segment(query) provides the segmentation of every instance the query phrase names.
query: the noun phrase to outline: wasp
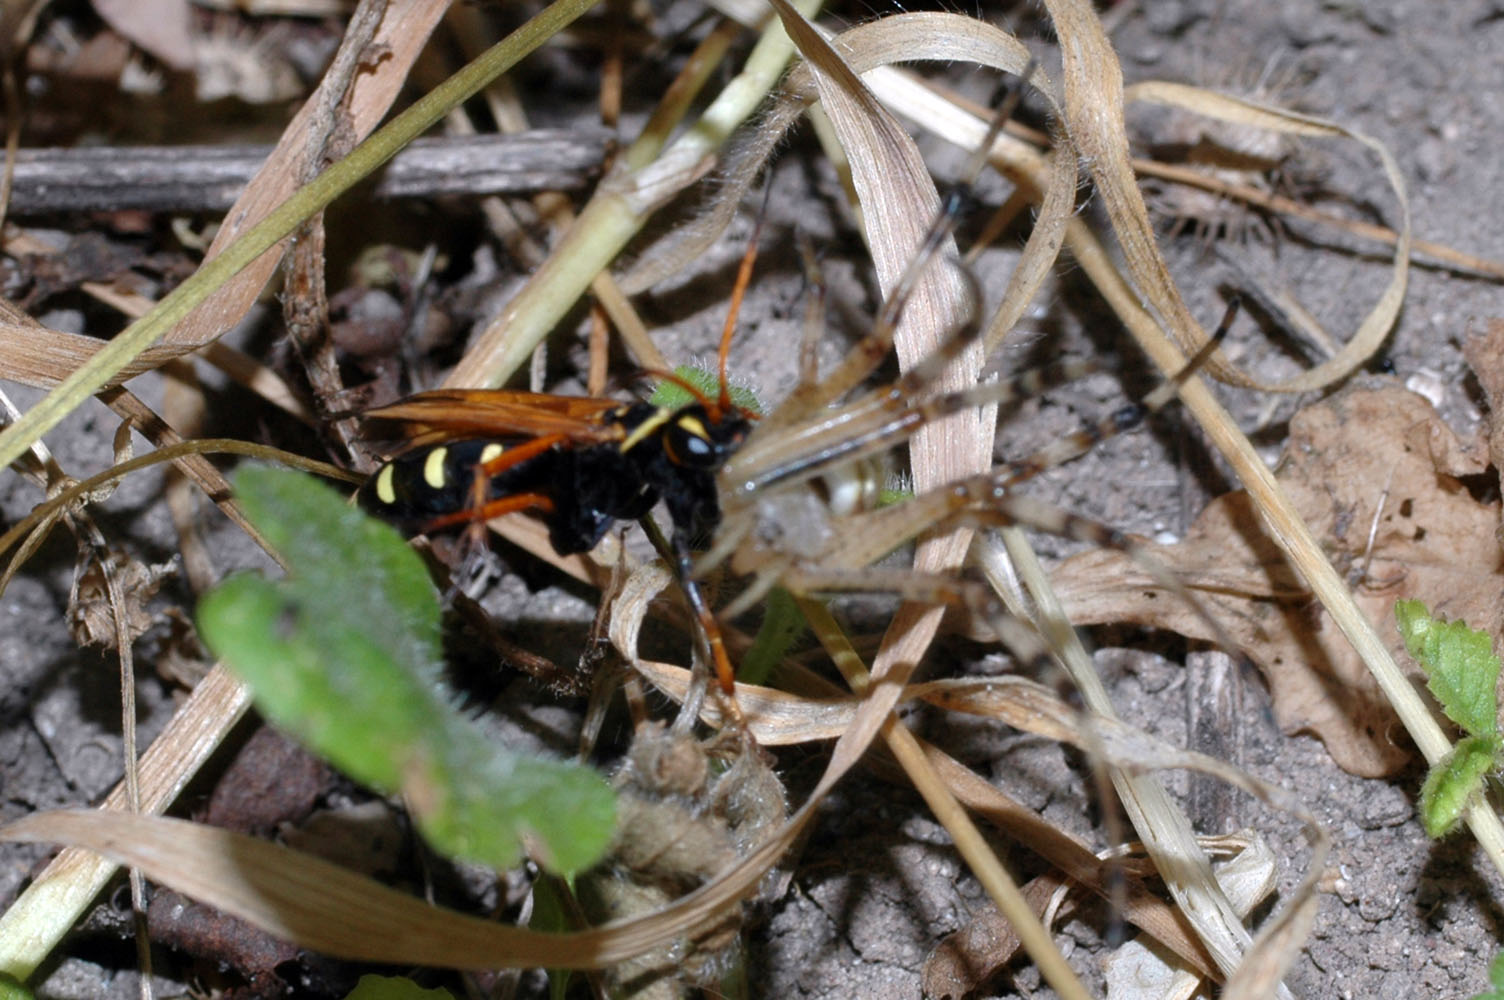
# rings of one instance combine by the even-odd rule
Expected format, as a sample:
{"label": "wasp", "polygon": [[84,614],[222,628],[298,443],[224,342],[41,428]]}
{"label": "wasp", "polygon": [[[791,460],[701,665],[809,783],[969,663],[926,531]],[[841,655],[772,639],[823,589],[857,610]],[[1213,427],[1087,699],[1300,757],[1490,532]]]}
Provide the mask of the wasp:
{"label": "wasp", "polygon": [[734,693],[734,671],[714,615],[693,578],[694,546],[712,537],[722,519],[716,475],[746,439],[757,413],[733,401],[727,374],[728,353],[742,291],[749,280],[757,246],[755,237],[743,260],[719,352],[720,392],[713,398],[674,373],[656,373],[687,391],[691,401],[677,406],[506,390],[453,389],[424,392],[366,412],[365,419],[406,425],[408,448],[381,466],[357,495],[363,508],[409,532],[425,534],[461,525],[478,526],[500,515],[526,511],[545,522],[555,551],[564,556],[591,550],[617,520],[644,520],[661,500],[673,525],[668,545],[684,591],[708,645],[720,685],[729,697]]}
{"label": "wasp", "polygon": [[[400,422],[410,429],[409,449],[384,464],[359,492],[366,509],[411,531],[427,533],[526,510],[543,521],[559,555],[588,551],[617,520],[642,520],[662,500],[673,525],[668,551],[734,714],[735,675],[717,620],[696,582],[723,564],[752,584],[721,613],[729,619],[750,608],[775,584],[798,592],[881,591],[920,601],[968,605],[995,621],[1000,611],[982,590],[957,579],[873,568],[879,558],[928,530],[968,523],[992,526],[1026,523],[1103,545],[1130,548],[1126,535],[1014,494],[1012,487],[1135,425],[1168,401],[1225,336],[1232,314],[1197,356],[1147,400],[1126,405],[1040,454],[922,494],[897,507],[873,509],[874,486],[862,463],[905,442],[922,426],[966,410],[1036,395],[1047,384],[1078,378],[1098,369],[1088,362],[1067,362],[969,390],[935,393],[932,385],[980,333],[979,314],[952,332],[930,356],[886,386],[861,389],[888,355],[907,300],[962,216],[969,192],[964,183],[951,193],[871,329],[826,379],[808,367],[790,396],[764,420],[731,400],[726,364],[736,315],[756,251],[755,235],[744,258],[719,350],[720,390],[713,398],[678,376],[663,375],[689,392],[692,401],[677,407],[504,390],[442,390],[422,393],[365,413],[368,419]],[[976,304],[981,297],[968,270],[959,268]]]}
{"label": "wasp", "polygon": [[427,533],[527,510],[546,522],[553,548],[562,556],[591,550],[615,521],[642,518],[662,499],[673,523],[676,549],[708,535],[721,521],[714,474],[743,441],[750,427],[749,415],[728,401],[708,399],[683,380],[676,380],[698,398],[679,408],[590,397],[574,397],[506,390],[440,390],[422,393],[366,413],[366,418],[405,423],[415,430],[409,449],[384,464],[359,491],[360,502],[371,512],[414,532]]}
{"label": "wasp", "polygon": [[[798,591],[882,591],[921,601],[965,605],[996,621],[998,610],[982,590],[955,579],[873,568],[873,562],[925,531],[966,522],[993,526],[1024,522],[1109,547],[1130,545],[1120,532],[1014,494],[1012,487],[1134,425],[1171,399],[1226,333],[1233,311],[1195,359],[1144,402],[1130,403],[1037,455],[922,494],[896,507],[873,509],[870,459],[907,440],[921,426],[967,409],[1034,396],[1047,385],[1095,372],[1090,362],[1066,362],[965,391],[933,394],[928,386],[978,333],[975,320],[954,332],[931,356],[897,380],[843,400],[849,384],[861,382],[888,351],[908,292],[958,214],[956,197],[927,237],[926,246],[866,337],[852,351],[853,369],[821,381],[808,372],[787,400],[752,433],[758,415],[732,401],[725,369],[735,314],[728,321],[719,350],[720,392],[712,398],[678,375],[662,375],[687,391],[691,401],[679,406],[506,390],[437,389],[365,412],[365,418],[406,425],[409,447],[380,467],[357,494],[364,508],[414,534],[480,524],[505,514],[527,511],[547,525],[552,546],[561,556],[590,550],[617,520],[643,520],[661,500],[671,519],[670,554],[725,694],[734,696],[735,674],[718,622],[696,581],[723,564],[752,583],[721,615],[735,618],[777,584]],[[709,548],[697,561],[694,554],[702,542]]]}

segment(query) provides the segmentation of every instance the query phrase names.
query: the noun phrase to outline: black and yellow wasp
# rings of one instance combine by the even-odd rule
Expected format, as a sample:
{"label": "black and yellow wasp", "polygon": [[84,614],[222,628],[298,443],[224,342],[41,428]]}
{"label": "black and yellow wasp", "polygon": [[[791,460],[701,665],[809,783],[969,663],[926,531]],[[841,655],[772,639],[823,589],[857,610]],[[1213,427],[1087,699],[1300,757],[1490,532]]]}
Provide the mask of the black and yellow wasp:
{"label": "black and yellow wasp", "polygon": [[408,531],[426,533],[461,525],[478,525],[501,515],[525,510],[545,522],[553,548],[562,556],[591,550],[616,520],[644,518],[662,500],[672,521],[671,551],[689,602],[704,631],[720,683],[728,693],[734,688],[733,670],[713,614],[691,577],[693,545],[710,538],[722,520],[716,474],[746,438],[755,415],[732,401],[724,375],[725,351],[723,346],[721,392],[713,399],[677,375],[662,376],[690,393],[692,402],[679,406],[504,390],[440,390],[421,393],[365,413],[367,419],[405,424],[409,437],[407,449],[383,465],[360,490],[358,498],[366,509]]}
{"label": "black and yellow wasp", "polygon": [[[553,548],[562,556],[591,549],[617,519],[643,519],[661,499],[673,523],[669,556],[706,641],[723,691],[734,694],[734,673],[717,620],[695,581],[723,564],[751,583],[724,612],[733,618],[778,584],[798,592],[882,591],[925,602],[969,605],[995,622],[1003,611],[979,583],[873,567],[882,556],[931,529],[1023,523],[1105,546],[1130,549],[1133,543],[1112,528],[1029,500],[1013,492],[1020,483],[1136,425],[1168,401],[1213,352],[1233,321],[1233,308],[1209,342],[1158,390],[1030,456],[921,493],[895,509],[842,501],[842,479],[868,459],[906,442],[920,427],[964,411],[1034,395],[1048,384],[1089,374],[1096,366],[1068,361],[961,391],[936,392],[941,375],[978,337],[981,325],[976,310],[930,353],[895,381],[867,387],[888,355],[907,302],[928,268],[944,259],[941,248],[961,216],[970,185],[952,192],[873,324],[836,370],[821,378],[807,348],[798,386],[764,419],[732,401],[726,365],[738,307],[749,280],[757,242],[755,234],[742,261],[719,349],[719,391],[713,398],[676,375],[662,376],[689,391],[690,401],[678,407],[502,390],[444,390],[422,393],[368,412],[366,418],[407,425],[409,449],[386,463],[359,492],[366,509],[411,531],[430,532],[527,510],[547,524]],[[981,297],[968,270],[958,268],[976,307]],[[1012,107],[1007,101],[991,127],[1000,130]],[[868,482],[854,491],[865,498],[879,492]]]}
{"label": "black and yellow wasp", "polygon": [[562,555],[589,551],[616,520],[642,518],[662,499],[674,524],[674,543],[686,545],[711,533],[721,520],[714,475],[740,444],[750,427],[749,416],[730,403],[698,396],[693,403],[677,408],[591,397],[574,397],[506,390],[441,390],[422,393],[367,413],[366,418],[401,422],[415,431],[409,449],[382,466],[359,493],[362,504],[370,511],[409,530],[427,532],[528,510],[546,522],[553,548]]}
{"label": "black and yellow wasp", "polygon": [[[832,476],[908,439],[918,427],[962,410],[1032,395],[1049,383],[1088,374],[1094,365],[1066,362],[965,391],[933,394],[929,384],[977,333],[975,321],[954,332],[931,356],[893,383],[847,396],[887,355],[907,292],[949,227],[954,211],[938,221],[920,258],[837,379],[809,378],[752,433],[756,414],[732,401],[725,373],[734,313],[720,345],[720,392],[713,399],[679,376],[663,375],[690,393],[691,401],[680,406],[502,390],[453,389],[424,392],[365,413],[367,419],[405,424],[409,447],[378,469],[358,494],[367,510],[415,534],[480,524],[504,514],[528,511],[548,526],[552,547],[561,555],[588,551],[618,519],[644,519],[661,499],[673,523],[669,555],[707,644],[723,691],[734,693],[734,671],[716,618],[695,580],[722,563],[753,582],[725,613],[734,617],[778,582],[796,591],[886,591],[922,601],[970,604],[994,617],[993,601],[963,582],[871,568],[882,555],[927,530],[963,521],[990,526],[1023,522],[1109,547],[1126,547],[1126,539],[1106,526],[1041,506],[1013,493],[1016,485],[1134,425],[1165,403],[1216,347],[1233,319],[1231,309],[1209,344],[1158,391],[1059,441],[1044,452],[921,494],[896,509],[840,509]],[[782,501],[802,499],[816,480],[823,481],[816,523],[809,524],[807,511]],[[703,544],[708,552],[696,563],[693,550]]]}

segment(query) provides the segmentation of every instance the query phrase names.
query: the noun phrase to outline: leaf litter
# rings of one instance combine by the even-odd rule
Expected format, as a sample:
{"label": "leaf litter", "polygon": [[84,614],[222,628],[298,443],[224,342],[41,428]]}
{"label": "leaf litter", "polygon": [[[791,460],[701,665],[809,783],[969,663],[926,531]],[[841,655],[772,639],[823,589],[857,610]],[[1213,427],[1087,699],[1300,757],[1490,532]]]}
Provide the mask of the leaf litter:
{"label": "leaf litter", "polygon": [[[1499,502],[1476,499],[1463,480],[1483,473],[1489,464],[1482,439],[1465,440],[1452,431],[1426,399],[1389,379],[1367,379],[1298,412],[1290,421],[1290,436],[1275,471],[1278,480],[1396,656],[1404,651],[1392,612],[1396,599],[1418,597],[1446,616],[1497,634],[1504,620],[1500,602]],[[1276,718],[1284,731],[1318,735],[1337,764],[1357,776],[1392,775],[1414,757],[1397,718],[1364,665],[1266,533],[1244,490],[1212,500],[1179,544],[1146,546],[1146,552],[1180,577],[1268,679]],[[1174,598],[1122,552],[1096,550],[1061,563],[1053,577],[1072,621],[1087,624],[1127,623],[1169,629],[1191,638],[1215,641],[1210,623]]]}
{"label": "leaf litter", "polygon": [[[1348,564],[1342,567],[1349,572],[1349,579],[1352,579],[1351,573],[1356,569],[1362,570],[1358,580],[1360,587],[1376,587],[1387,578],[1383,575],[1382,568],[1377,559],[1370,561],[1349,559]],[[1351,535],[1338,532],[1350,542],[1352,537],[1362,536],[1366,539],[1366,532],[1362,527],[1370,522],[1358,514],[1354,514],[1348,519],[1351,523],[1345,526],[1352,529]],[[1293,574],[1291,574],[1290,590],[1294,596],[1289,602],[1298,614],[1302,609],[1299,585],[1294,582]],[[1388,501],[1380,506],[1387,509],[1398,502],[1399,493],[1390,492]],[[1382,485],[1374,488],[1372,496],[1376,497],[1384,495]],[[1252,523],[1253,514],[1246,514],[1245,521]],[[1330,553],[1347,551],[1340,548],[1335,549],[1329,548]],[[1392,603],[1392,598],[1386,598],[1386,603]],[[1333,630],[1328,627],[1325,631],[1330,634]],[[1455,615],[1460,613],[1454,610],[1450,612]],[[1432,602],[1437,603],[1433,595]],[[1374,700],[1379,700],[1376,694]]]}

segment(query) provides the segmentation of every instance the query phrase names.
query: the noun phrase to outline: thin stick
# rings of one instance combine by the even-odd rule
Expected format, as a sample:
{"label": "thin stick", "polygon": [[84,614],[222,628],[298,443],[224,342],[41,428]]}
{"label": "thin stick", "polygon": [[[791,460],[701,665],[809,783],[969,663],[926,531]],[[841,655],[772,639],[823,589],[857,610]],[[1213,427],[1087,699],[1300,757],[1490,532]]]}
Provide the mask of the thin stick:
{"label": "thin stick", "polygon": [[[222,211],[228,209],[274,148],[269,145],[196,146],[28,148],[18,151],[11,205],[12,214],[24,216],[44,213],[133,209],[149,211]],[[379,198],[427,198],[444,195],[477,196],[581,189],[599,173],[610,133],[599,129],[539,129],[511,135],[451,136],[416,140],[393,158],[376,181],[373,193]]]}
{"label": "thin stick", "polygon": [[346,158],[330,166],[318,179],[295,192],[169,294],[149,315],[130,325],[87,360],[19,420],[0,432],[0,463],[8,464],[146,349],[160,340],[230,279],[298,228],[299,224],[382,165],[441,118],[447,110],[478,92],[487,82],[522,59],[590,8],[590,0],[558,0],[400,114],[361,144]]}

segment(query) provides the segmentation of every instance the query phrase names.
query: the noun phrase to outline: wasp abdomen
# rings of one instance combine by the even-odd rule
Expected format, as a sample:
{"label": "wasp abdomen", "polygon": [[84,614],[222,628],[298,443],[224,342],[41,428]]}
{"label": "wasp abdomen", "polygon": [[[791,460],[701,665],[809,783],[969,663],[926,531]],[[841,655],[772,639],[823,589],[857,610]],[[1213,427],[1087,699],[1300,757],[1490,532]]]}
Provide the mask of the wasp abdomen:
{"label": "wasp abdomen", "polygon": [[[476,495],[476,476],[483,475],[482,466],[504,454],[507,444],[493,440],[453,441],[410,451],[388,461],[359,490],[358,499],[362,507],[373,514],[405,526],[417,526],[471,505]],[[527,468],[547,460],[549,455],[540,455],[509,470],[500,479],[524,479],[544,470]],[[486,484],[484,492],[494,494],[501,483]]]}

